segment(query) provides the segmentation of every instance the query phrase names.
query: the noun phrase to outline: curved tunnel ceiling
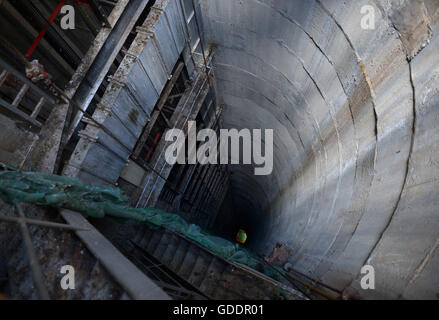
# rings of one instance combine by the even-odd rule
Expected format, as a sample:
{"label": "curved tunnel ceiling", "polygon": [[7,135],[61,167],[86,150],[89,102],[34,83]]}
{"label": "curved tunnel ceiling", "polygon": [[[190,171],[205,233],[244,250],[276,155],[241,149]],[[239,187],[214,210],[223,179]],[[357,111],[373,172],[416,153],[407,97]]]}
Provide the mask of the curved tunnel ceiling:
{"label": "curved tunnel ceiling", "polygon": [[[261,128],[274,129],[274,169],[270,176],[255,176],[248,166],[231,166],[234,201],[237,211],[260,222],[257,236],[260,250],[269,251],[275,242],[284,242],[294,250],[290,261],[295,268],[340,289],[350,284],[358,288],[361,267],[366,264],[374,265],[379,288],[367,295],[378,297],[437,297],[439,282],[433,271],[439,267],[438,241],[439,237],[439,152],[439,71],[438,0],[415,1],[253,0],[205,0],[201,2],[206,42],[215,45],[215,76],[219,103],[224,105],[223,124],[225,128]],[[363,30],[360,26],[363,5],[371,5],[375,8],[376,30]]]}

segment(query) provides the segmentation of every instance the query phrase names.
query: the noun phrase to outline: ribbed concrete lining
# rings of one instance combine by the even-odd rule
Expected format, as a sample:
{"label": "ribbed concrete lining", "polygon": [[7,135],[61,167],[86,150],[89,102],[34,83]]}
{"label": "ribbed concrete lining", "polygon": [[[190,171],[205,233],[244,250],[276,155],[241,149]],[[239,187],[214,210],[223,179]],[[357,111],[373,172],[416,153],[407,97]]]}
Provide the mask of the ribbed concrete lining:
{"label": "ribbed concrete lining", "polygon": [[[414,9],[412,5],[398,1],[272,0],[204,0],[202,4],[206,41],[216,44],[215,72],[219,101],[226,106],[223,118],[225,128],[274,128],[274,171],[270,176],[253,176],[253,169],[247,166],[230,166],[236,214],[251,227],[250,237],[257,238],[260,250],[268,251],[276,241],[287,243],[294,251],[291,262],[295,268],[340,289],[350,284],[358,288],[360,267],[368,263],[376,268],[376,291],[359,291],[366,297],[437,298],[439,279],[433,271],[439,267],[438,237],[439,223],[439,140],[439,38],[437,31],[439,1],[429,0]],[[375,5],[376,31],[361,30],[361,6],[369,4]]]}

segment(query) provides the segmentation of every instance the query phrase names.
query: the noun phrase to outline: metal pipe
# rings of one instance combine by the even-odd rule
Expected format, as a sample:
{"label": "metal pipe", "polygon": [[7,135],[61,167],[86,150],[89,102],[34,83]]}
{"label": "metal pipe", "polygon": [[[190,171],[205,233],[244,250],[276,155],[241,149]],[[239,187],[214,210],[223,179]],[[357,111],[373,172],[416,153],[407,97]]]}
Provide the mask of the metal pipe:
{"label": "metal pipe", "polygon": [[23,85],[19,91],[17,95],[11,105],[14,107],[18,107],[24,97],[28,91],[30,87],[26,84],[23,84]]}
{"label": "metal pipe", "polygon": [[153,144],[149,150],[144,160],[147,161],[148,161],[158,141],[161,135],[161,134],[160,130],[156,135],[154,139]]}
{"label": "metal pipe", "polygon": [[43,97],[42,96],[36,106],[31,115],[31,118],[36,119],[41,109],[45,103],[45,98]]}
{"label": "metal pipe", "polygon": [[48,227],[53,228],[58,228],[70,230],[85,231],[89,231],[90,229],[81,228],[73,226],[66,224],[57,223],[53,222],[39,220],[20,217],[17,217],[0,215],[0,219],[1,221],[10,222],[14,222],[18,223],[23,222],[30,224]]}
{"label": "metal pipe", "polygon": [[[33,278],[40,299],[45,300],[49,300],[50,298],[47,290],[44,284],[41,268],[39,264],[35,253],[33,248],[30,234],[25,221],[20,219],[19,223],[21,230],[23,238],[26,251],[28,255]],[[16,204],[15,207],[18,213],[21,218],[25,218],[23,211],[19,204]]]}
{"label": "metal pipe", "polygon": [[0,87],[2,86],[6,79],[9,74],[10,73],[6,70],[3,70],[1,74],[0,75]]}

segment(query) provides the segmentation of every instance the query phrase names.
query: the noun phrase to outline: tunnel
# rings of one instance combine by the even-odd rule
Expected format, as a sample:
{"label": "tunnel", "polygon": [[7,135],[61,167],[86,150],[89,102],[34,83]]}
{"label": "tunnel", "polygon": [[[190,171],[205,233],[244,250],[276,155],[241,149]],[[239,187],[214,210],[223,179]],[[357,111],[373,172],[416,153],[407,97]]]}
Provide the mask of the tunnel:
{"label": "tunnel", "polygon": [[[132,208],[155,208],[175,214],[232,242],[240,228],[249,235],[244,247],[265,258],[280,244],[289,248],[289,255],[282,265],[340,292],[347,288],[360,292],[364,299],[439,299],[439,212],[439,1],[355,0],[179,0],[103,1],[100,11],[87,5],[88,19],[78,20],[79,30],[66,31],[51,27],[34,54],[52,76],[53,83],[65,89],[51,105],[56,112],[45,106],[35,111],[29,110],[25,94],[18,100],[9,97],[11,89],[1,91],[2,102],[9,110],[0,117],[5,139],[0,146],[0,162],[14,162],[18,168],[35,164],[38,171],[77,178],[85,184],[122,189]],[[270,174],[255,175],[256,164],[199,165],[166,163],[164,153],[169,141],[165,140],[165,130],[173,127],[186,128],[191,117],[203,128],[249,130],[272,130],[273,136],[272,166]],[[89,222],[123,252],[132,253],[117,244],[124,237],[149,254],[178,256],[177,242],[173,235],[160,236],[118,221],[93,218]],[[49,8],[10,1],[0,2],[5,8],[1,34],[16,47],[12,52],[24,52],[36,31],[36,22]],[[80,237],[92,254],[87,256],[88,266],[105,259],[90,239]],[[363,290],[364,266],[373,266],[376,284],[374,290]],[[60,255],[38,231],[32,231],[41,250],[48,247],[57,252],[46,264],[55,264]],[[11,60],[10,46],[0,52],[0,58],[20,71],[20,53]],[[206,274],[213,264],[202,255],[179,261],[190,260]],[[71,250],[79,243],[75,237],[63,235],[68,253],[61,259],[79,255]],[[32,23],[13,27],[9,19],[20,19],[19,12],[37,20],[20,17]],[[71,213],[61,213],[65,221],[87,223]],[[83,293],[83,297],[99,297],[111,289]],[[22,109],[13,116],[9,114],[14,103]],[[24,129],[24,119],[40,129]],[[21,252],[11,254],[11,261],[20,261]],[[104,283],[107,275],[99,273],[96,282]],[[119,273],[110,267],[110,274],[118,280]],[[90,281],[88,270],[80,281]],[[268,143],[263,134],[261,145]],[[38,94],[44,93],[28,84]],[[32,296],[27,286],[23,291]]]}
{"label": "tunnel", "polygon": [[209,0],[201,3],[206,41],[215,47],[214,65],[219,104],[224,104],[224,128],[274,128],[274,169],[270,176],[254,176],[252,166],[229,166],[231,173],[231,190],[236,223],[249,229],[249,240],[255,249],[268,252],[275,242],[286,243],[294,252],[290,261],[295,267],[337,287],[342,287],[352,282],[358,286],[361,266],[373,264],[381,290],[369,294],[378,297],[413,297],[419,294],[436,296],[434,268],[438,264],[436,248],[438,243],[436,166],[437,152],[437,113],[438,99],[437,80],[439,39],[437,34],[438,1],[424,1],[425,7],[421,11],[409,0],[399,7],[395,2],[375,1],[375,30],[363,30],[360,26],[365,1],[217,1]]}

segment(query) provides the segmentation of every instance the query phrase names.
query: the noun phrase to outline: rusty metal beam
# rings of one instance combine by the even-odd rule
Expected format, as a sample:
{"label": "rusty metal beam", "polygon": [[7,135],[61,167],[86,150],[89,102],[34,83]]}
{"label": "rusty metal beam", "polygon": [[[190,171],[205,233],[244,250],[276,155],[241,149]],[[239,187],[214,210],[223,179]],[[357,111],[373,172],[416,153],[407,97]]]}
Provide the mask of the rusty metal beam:
{"label": "rusty metal beam", "polygon": [[47,221],[32,219],[27,218],[19,217],[8,216],[0,215],[0,221],[11,222],[19,223],[22,222],[29,224],[37,225],[52,228],[57,228],[69,230],[88,231],[90,230],[76,227],[71,225],[58,223]]}

